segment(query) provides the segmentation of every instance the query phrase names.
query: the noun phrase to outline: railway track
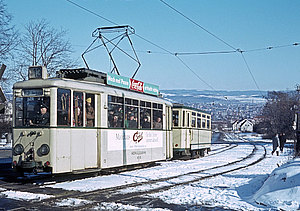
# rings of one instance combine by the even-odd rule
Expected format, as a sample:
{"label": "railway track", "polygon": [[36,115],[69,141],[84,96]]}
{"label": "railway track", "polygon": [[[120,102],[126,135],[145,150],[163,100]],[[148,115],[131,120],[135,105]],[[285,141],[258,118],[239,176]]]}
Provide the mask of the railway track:
{"label": "railway track", "polygon": [[[234,171],[235,171],[254,165],[266,157],[266,150],[264,146],[253,144],[251,153],[240,159],[221,165],[216,165],[211,167],[185,173],[179,175],[156,179],[149,180],[145,182],[141,182],[115,187],[87,192],[70,191],[45,187],[41,188],[40,186],[29,184],[25,187],[22,188],[22,191],[27,191],[44,194],[53,195],[53,197],[37,203],[36,202],[26,203],[18,207],[19,210],[28,209],[41,209],[46,210],[50,209],[63,199],[74,198],[88,201],[87,203],[83,203],[81,207],[76,207],[76,209],[89,209],[98,205],[102,202],[110,203],[111,202],[122,202],[135,203],[136,199],[151,194],[167,190],[180,185],[185,185],[205,179],[214,177]],[[230,145],[226,148],[224,148],[214,151],[217,153],[225,152],[229,149],[233,149],[239,145]],[[18,186],[12,189],[18,190]],[[0,187],[5,188],[1,183]],[[210,156],[217,155],[215,154],[210,154]],[[57,207],[55,208],[59,209],[61,208]]]}

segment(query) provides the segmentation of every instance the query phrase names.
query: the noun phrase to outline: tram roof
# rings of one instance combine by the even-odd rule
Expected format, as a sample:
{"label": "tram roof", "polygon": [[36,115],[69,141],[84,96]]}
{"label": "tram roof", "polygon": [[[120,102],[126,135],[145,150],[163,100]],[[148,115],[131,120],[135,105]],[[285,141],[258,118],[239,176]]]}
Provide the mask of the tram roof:
{"label": "tram roof", "polygon": [[173,108],[184,109],[192,110],[194,111],[203,113],[211,115],[212,114],[206,111],[201,110],[196,108],[190,107],[183,104],[175,103],[173,103]]}
{"label": "tram roof", "polygon": [[168,104],[170,106],[172,105],[169,101],[158,96],[151,95],[137,92],[121,88],[107,85],[108,84],[103,83],[81,80],[72,79],[66,78],[58,78],[54,78],[44,79],[34,79],[23,81],[17,82],[13,85],[13,89],[20,89],[49,88],[54,87],[82,91],[98,93],[108,93],[114,95],[122,96],[125,92],[126,97],[130,97],[135,98],[142,99],[146,101],[154,101]]}

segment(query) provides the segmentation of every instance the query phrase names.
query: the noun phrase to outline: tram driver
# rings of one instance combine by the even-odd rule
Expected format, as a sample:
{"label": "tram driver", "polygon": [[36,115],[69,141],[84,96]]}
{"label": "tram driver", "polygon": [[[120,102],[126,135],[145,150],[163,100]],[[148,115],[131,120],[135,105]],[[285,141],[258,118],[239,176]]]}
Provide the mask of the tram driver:
{"label": "tram driver", "polygon": [[42,103],[40,106],[40,112],[36,118],[35,123],[31,120],[29,120],[29,124],[34,126],[37,125],[35,126],[45,125],[49,125],[49,121],[50,119],[49,115],[48,108],[45,104]]}

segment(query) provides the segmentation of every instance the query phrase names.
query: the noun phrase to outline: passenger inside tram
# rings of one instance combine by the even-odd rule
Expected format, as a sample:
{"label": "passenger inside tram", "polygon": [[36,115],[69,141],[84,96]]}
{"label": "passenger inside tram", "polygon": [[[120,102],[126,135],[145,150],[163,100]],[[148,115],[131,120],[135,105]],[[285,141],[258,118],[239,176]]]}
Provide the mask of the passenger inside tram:
{"label": "passenger inside tram", "polygon": [[143,128],[145,128],[149,129],[150,127],[150,120],[149,122],[150,118],[151,117],[146,116],[143,118],[142,127]]}
{"label": "passenger inside tram", "polygon": [[159,117],[157,117],[155,122],[153,124],[153,128],[156,129],[162,129],[162,125],[161,118]]}
{"label": "passenger inside tram", "polygon": [[94,109],[91,104],[92,103],[92,99],[91,98],[87,98],[86,101],[86,126],[88,127],[92,127],[94,126],[94,122],[95,116]]}

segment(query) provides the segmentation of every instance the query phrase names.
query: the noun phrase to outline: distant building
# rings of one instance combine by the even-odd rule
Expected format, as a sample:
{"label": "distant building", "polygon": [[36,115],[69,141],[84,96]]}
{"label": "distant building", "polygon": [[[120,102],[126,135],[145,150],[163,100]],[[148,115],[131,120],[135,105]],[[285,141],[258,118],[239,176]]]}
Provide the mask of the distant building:
{"label": "distant building", "polygon": [[232,123],[232,130],[234,131],[249,132],[253,132],[253,127],[254,125],[252,121],[247,119],[244,119],[240,121],[237,120]]}

